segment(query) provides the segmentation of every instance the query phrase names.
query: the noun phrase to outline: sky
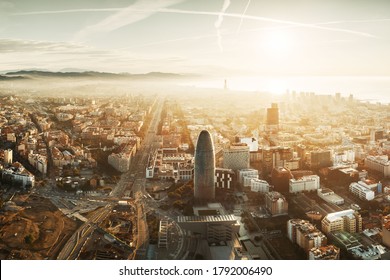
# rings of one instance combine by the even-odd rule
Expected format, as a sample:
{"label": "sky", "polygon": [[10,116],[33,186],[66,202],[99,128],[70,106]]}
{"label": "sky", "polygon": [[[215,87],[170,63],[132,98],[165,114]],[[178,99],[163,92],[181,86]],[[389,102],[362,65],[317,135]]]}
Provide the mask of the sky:
{"label": "sky", "polygon": [[307,0],[116,0],[18,0],[6,1],[0,0],[0,71],[23,69],[43,69],[53,71],[64,69],[77,69],[112,72],[146,73],[152,71],[199,74],[209,76],[380,76],[390,76],[390,0],[329,0],[325,1]]}

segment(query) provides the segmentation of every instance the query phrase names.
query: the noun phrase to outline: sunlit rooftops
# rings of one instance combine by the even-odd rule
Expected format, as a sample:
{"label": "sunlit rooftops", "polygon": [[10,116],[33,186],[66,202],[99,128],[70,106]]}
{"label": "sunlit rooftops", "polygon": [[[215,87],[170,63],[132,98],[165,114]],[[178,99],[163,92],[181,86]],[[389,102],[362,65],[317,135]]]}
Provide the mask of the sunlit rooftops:
{"label": "sunlit rooftops", "polygon": [[180,216],[177,218],[179,223],[188,222],[196,223],[197,222],[203,223],[206,222],[236,222],[237,220],[237,218],[233,215],[214,215],[212,216]]}
{"label": "sunlit rooftops", "polygon": [[347,217],[351,218],[355,217],[353,215],[355,211],[351,209],[347,209],[349,210],[340,211],[340,212],[331,213],[326,216],[326,220],[327,219],[331,222],[333,222],[339,219],[341,219],[345,216],[349,216]]}

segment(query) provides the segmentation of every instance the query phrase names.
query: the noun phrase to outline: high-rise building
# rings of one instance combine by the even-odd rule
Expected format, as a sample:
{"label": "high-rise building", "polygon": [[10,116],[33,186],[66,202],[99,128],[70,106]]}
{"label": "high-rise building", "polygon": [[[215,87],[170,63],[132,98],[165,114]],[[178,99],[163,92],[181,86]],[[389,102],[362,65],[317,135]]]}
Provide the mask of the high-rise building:
{"label": "high-rise building", "polygon": [[274,126],[277,128],[279,125],[279,111],[278,104],[276,103],[272,103],[270,108],[267,108],[267,125],[270,126]]}
{"label": "high-rise building", "polygon": [[195,151],[195,159],[194,182],[194,199],[199,203],[215,200],[215,162],[214,147],[211,135],[207,130],[202,130],[199,134]]}
{"label": "high-rise building", "polygon": [[225,168],[232,169],[236,172],[241,169],[247,169],[249,168],[250,160],[249,147],[245,144],[232,144],[229,149],[225,149],[223,155],[223,167]]}
{"label": "high-rise building", "polygon": [[331,155],[331,151],[329,150],[321,150],[317,151],[312,151],[310,154],[310,165],[311,169],[317,169],[325,167],[329,167],[332,166]]}

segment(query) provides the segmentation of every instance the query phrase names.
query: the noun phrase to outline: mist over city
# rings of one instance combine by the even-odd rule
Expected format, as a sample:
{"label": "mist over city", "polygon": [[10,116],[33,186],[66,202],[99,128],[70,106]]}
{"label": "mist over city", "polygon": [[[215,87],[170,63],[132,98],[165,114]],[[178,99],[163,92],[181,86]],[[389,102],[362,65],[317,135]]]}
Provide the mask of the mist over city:
{"label": "mist over city", "polygon": [[[0,260],[381,260],[390,258],[390,123],[389,32],[390,9],[388,1],[271,1],[232,0],[210,1],[175,0],[58,1],[20,1],[0,1]],[[262,276],[265,271],[252,272]]]}

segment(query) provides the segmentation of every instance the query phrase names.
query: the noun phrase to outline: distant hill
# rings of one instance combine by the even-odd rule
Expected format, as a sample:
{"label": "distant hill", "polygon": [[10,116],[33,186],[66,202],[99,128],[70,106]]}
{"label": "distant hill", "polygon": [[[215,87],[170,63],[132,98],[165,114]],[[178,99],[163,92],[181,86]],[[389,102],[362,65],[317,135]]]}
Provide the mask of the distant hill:
{"label": "distant hill", "polygon": [[41,77],[64,78],[70,78],[68,77],[77,78],[127,78],[142,79],[157,78],[161,79],[178,78],[182,78],[188,76],[186,75],[171,73],[153,72],[142,74],[118,73],[98,72],[94,71],[74,72],[56,72],[36,70],[22,70],[20,71],[10,72],[6,73],[7,77]]}
{"label": "distant hill", "polygon": [[16,80],[27,79],[27,77],[21,76],[8,76],[0,75],[0,81],[4,81],[5,80],[7,81],[12,80]]}

